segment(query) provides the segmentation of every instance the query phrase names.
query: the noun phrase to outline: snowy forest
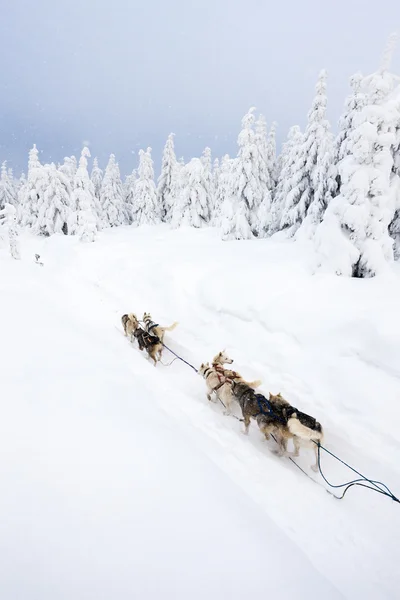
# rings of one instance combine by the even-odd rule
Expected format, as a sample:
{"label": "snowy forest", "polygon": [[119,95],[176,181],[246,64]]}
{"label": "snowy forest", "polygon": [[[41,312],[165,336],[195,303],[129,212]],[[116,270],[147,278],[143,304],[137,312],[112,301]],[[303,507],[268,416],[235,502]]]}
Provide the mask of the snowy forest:
{"label": "snowy forest", "polygon": [[327,73],[323,70],[319,75],[304,132],[297,125],[291,128],[279,154],[276,150],[276,124],[267,125],[265,117],[252,108],[242,118],[237,157],[213,158],[211,149],[206,147],[201,157],[186,162],[176,158],[173,133],[169,135],[164,148],[160,176],[155,179],[151,148],[139,151],[139,163],[123,183],[116,158],[112,153],[103,171],[95,157],[89,166],[90,150],[84,147],[78,160],[73,156],[65,158],[63,164],[41,164],[36,146],[30,150],[27,173],[16,180],[6,162],[2,163],[0,186],[0,215],[8,225],[13,256],[20,257],[16,243],[18,230],[29,229],[34,235],[49,236],[54,234],[77,235],[82,241],[93,242],[98,232],[108,227],[152,225],[164,222],[175,228],[186,226],[197,228],[211,226],[219,229],[223,240],[248,240],[280,236],[284,239],[309,241],[315,249],[316,268],[339,275],[358,277],[370,277],[385,271],[392,261],[400,257],[400,78],[390,72],[390,61],[396,40],[392,35],[377,71],[370,75],[355,74],[350,80],[349,92],[335,135],[327,118]]}

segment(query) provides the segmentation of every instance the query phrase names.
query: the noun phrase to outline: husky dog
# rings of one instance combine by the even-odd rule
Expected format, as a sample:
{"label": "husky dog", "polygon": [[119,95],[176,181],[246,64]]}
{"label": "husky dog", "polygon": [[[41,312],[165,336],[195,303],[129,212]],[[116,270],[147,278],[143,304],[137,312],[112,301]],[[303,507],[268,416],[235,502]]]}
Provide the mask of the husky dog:
{"label": "husky dog", "polygon": [[159,339],[161,343],[163,343],[165,332],[173,331],[177,326],[179,322],[174,322],[171,326],[167,327],[163,327],[153,321],[150,313],[144,313],[143,317],[143,321],[145,325],[146,330],[148,333],[156,335]]}
{"label": "husky dog", "polygon": [[299,456],[300,447],[311,447],[314,449],[315,457],[315,464],[311,467],[314,471],[318,471],[318,444],[323,444],[323,440],[324,436],[321,424],[313,417],[306,414],[291,406],[284,409],[284,413],[287,419],[287,426],[293,437],[293,442],[295,450],[293,454],[294,457]]}
{"label": "husky dog", "polygon": [[260,386],[262,381],[245,382],[239,373],[222,367],[225,363],[232,364],[233,360],[228,357],[224,350],[214,357],[212,364],[206,363],[202,363],[198,372],[206,380],[207,388],[207,397],[210,402],[213,393],[222,401],[225,406],[225,413],[230,415],[231,409],[231,404],[233,397],[231,387],[233,381],[240,381],[253,388]]}
{"label": "husky dog", "polygon": [[130,314],[125,314],[121,317],[121,321],[124,329],[124,332],[125,336],[130,336],[131,343],[133,340],[133,335],[135,330],[139,324],[136,315],[133,313],[128,313]]}
{"label": "husky dog", "polygon": [[217,365],[231,364],[235,361],[232,359],[227,355],[225,350],[224,350],[220,352],[213,358],[212,365],[215,367]]}
{"label": "husky dog", "polygon": [[223,350],[216,355],[213,359],[212,364],[212,368],[219,373],[223,373],[224,376],[230,380],[241,381],[253,388],[256,388],[260,386],[262,382],[261,380],[256,380],[252,382],[245,382],[241,375],[237,372],[229,369],[224,368],[224,364],[232,364],[234,361],[227,354],[225,350]]}
{"label": "husky dog", "polygon": [[146,350],[149,356],[154,362],[155,367],[157,363],[161,358],[162,352],[163,347],[159,338],[153,334],[148,333],[144,330],[137,324],[133,334],[137,340],[141,351]]}
{"label": "husky dog", "polygon": [[233,381],[232,386],[232,394],[237,400],[241,407],[245,425],[245,433],[248,433],[251,418],[255,418],[260,429],[268,440],[271,434],[276,434],[277,441],[279,446],[279,456],[287,455],[287,441],[292,438],[295,450],[292,456],[297,457],[301,446],[314,448],[316,463],[312,467],[313,471],[318,469],[318,443],[323,443],[323,433],[322,426],[312,417],[294,408],[279,394],[275,396],[270,393],[268,400],[260,394],[256,394],[252,388],[241,382]]}

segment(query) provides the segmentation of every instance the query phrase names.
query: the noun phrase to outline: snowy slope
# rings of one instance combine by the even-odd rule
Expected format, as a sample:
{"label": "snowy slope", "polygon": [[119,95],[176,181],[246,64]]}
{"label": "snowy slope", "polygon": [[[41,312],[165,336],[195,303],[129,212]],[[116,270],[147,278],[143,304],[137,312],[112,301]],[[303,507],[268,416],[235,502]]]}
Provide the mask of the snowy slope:
{"label": "snowy slope", "polygon": [[[225,347],[244,377],[263,379],[262,391],[282,392],[293,404],[314,415],[325,427],[327,446],[371,477],[384,480],[395,493],[400,494],[400,437],[396,427],[400,416],[400,323],[398,317],[399,275],[362,281],[308,275],[305,247],[271,241],[223,243],[213,231],[171,230],[162,226],[154,228],[121,228],[103,233],[97,243],[85,245],[72,238],[22,239],[23,262],[13,261],[0,249],[2,391],[0,529],[0,597],[6,599],[161,598],[239,598],[275,594],[282,598],[317,596],[324,598],[397,598],[398,590],[397,562],[400,507],[380,495],[354,488],[340,503],[310,481],[287,460],[275,457],[253,423],[248,439],[240,433],[243,425],[206,401],[204,381],[181,362],[155,368],[119,333],[121,313],[150,311],[160,324],[181,323],[165,342],[196,366]],[[322,459],[329,478],[340,483],[352,476],[329,458]],[[298,461],[306,470],[313,457],[305,451]],[[36,251],[43,257],[43,269],[30,261]],[[174,358],[165,352],[164,363]]]}

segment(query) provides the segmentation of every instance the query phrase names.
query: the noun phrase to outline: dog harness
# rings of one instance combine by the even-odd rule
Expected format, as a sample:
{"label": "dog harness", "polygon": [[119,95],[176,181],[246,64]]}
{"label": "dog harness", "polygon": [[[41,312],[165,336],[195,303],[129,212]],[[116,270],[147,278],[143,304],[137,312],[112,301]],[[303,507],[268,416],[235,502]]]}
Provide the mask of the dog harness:
{"label": "dog harness", "polygon": [[224,374],[224,370],[221,366],[217,365],[213,365],[213,366],[208,368],[206,372],[204,373],[204,377],[207,381],[207,379],[213,372],[217,375],[219,382],[218,386],[214,387],[212,391],[217,391],[226,383],[231,383],[233,382],[233,378],[229,377]]}
{"label": "dog harness", "polygon": [[148,333],[149,333],[155,328],[159,326],[159,324],[157,324],[153,321],[148,321],[146,324],[146,328]]}
{"label": "dog harness", "polygon": [[[260,414],[270,417],[281,422],[285,425],[287,424],[287,420],[284,419],[278,415],[274,412],[270,402],[261,394],[255,394],[255,397],[257,401],[260,412]],[[264,407],[263,409],[263,404],[267,406],[268,412],[265,412]]]}
{"label": "dog harness", "polygon": [[134,336],[138,338],[140,337],[142,341],[144,346],[147,347],[155,344],[160,342],[159,338],[155,335],[150,333],[143,330],[139,330],[137,333],[135,332]]}

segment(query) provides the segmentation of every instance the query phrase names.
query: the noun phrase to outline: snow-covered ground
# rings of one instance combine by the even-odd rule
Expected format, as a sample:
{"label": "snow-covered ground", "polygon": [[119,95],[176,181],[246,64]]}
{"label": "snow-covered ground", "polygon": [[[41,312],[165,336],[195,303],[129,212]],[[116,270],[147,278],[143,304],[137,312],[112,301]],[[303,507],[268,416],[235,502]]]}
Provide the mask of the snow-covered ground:
{"label": "snow-covered ground", "polygon": [[[196,367],[223,348],[235,359],[234,367],[247,378],[262,378],[261,391],[281,392],[291,403],[316,417],[325,427],[325,445],[370,477],[382,480],[400,495],[400,273],[366,281],[309,274],[306,245],[269,241],[223,243],[212,229],[171,231],[165,226],[148,228],[120,228],[102,233],[96,244],[83,244],[73,237],[21,238],[22,261],[13,261],[4,249],[0,249],[1,338],[0,593],[1,600],[207,599],[268,597],[398,599],[400,506],[385,497],[354,487],[339,503],[286,460],[274,456],[253,422],[249,437],[242,436],[242,423],[223,414],[220,405],[207,403],[204,381],[181,362],[155,368],[123,336],[119,317],[126,312],[150,311],[158,323],[168,325],[178,319],[179,325],[165,342]],[[329,478],[337,483],[352,479],[352,474],[323,454],[323,466]],[[314,456],[304,450],[298,463],[308,470]],[[34,264],[33,254],[40,253],[44,268]],[[163,361],[168,364],[173,357],[165,352]]]}

